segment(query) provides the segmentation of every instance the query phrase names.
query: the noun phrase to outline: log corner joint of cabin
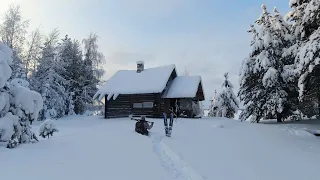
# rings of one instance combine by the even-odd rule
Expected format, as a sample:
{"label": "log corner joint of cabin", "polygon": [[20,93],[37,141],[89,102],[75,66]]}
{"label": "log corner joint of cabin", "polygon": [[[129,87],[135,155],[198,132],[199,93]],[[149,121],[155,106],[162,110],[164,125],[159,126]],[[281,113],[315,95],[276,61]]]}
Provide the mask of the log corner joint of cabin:
{"label": "log corner joint of cabin", "polygon": [[149,68],[145,68],[145,64],[142,60],[137,62],[136,70],[118,70],[104,85],[100,87],[95,97],[99,96],[100,98],[104,97],[105,101],[105,118],[127,117],[130,115],[144,115],[148,117],[161,118],[164,112],[169,114],[171,108],[179,107],[178,115],[183,115],[185,117],[193,118],[200,113],[200,102],[205,100],[201,76],[178,76],[177,73],[175,64]]}

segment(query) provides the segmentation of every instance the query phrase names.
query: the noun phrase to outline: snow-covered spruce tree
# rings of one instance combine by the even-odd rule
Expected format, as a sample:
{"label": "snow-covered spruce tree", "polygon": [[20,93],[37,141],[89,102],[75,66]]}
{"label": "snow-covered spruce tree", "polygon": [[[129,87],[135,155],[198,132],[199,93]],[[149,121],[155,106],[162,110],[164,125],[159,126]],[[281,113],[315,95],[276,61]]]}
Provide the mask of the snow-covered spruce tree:
{"label": "snow-covered spruce tree", "polygon": [[30,125],[33,121],[38,119],[39,113],[42,110],[43,106],[43,100],[40,94],[27,88],[22,86],[19,84],[12,84],[11,82],[10,92],[10,96],[11,100],[10,101],[11,105],[10,110],[12,113],[20,118],[19,120],[22,130],[21,136],[19,138],[19,143],[28,143],[32,142],[37,141],[37,139],[33,132],[31,131],[31,127]]}
{"label": "snow-covered spruce tree", "polygon": [[259,34],[253,24],[248,32],[253,34],[253,38],[251,42],[252,51],[247,58],[243,61],[241,70],[240,75],[240,88],[238,94],[240,98],[244,105],[244,110],[241,112],[240,117],[241,121],[244,121],[251,117],[252,121],[258,122],[262,117],[262,106],[265,100],[263,97],[263,93],[261,90],[263,89],[262,78],[262,70],[258,67],[260,67],[260,63],[258,58],[260,54],[263,50],[263,39],[261,39]]}
{"label": "snow-covered spruce tree", "polygon": [[4,143],[7,147],[11,148],[15,147],[18,143],[28,143],[32,142],[37,141],[37,137],[35,135],[31,130],[30,121],[36,119],[37,119],[39,111],[42,109],[43,103],[42,99],[40,95],[34,91],[32,91],[27,88],[22,86],[18,83],[12,82],[8,82],[11,75],[12,71],[9,65],[12,64],[12,57],[13,53],[12,50],[5,45],[0,42],[0,78],[0,89],[1,93],[0,98],[0,139],[2,146]]}
{"label": "snow-covered spruce tree", "polygon": [[97,38],[96,34],[90,34],[89,37],[83,40],[84,46],[84,55],[83,57],[79,42],[75,40],[72,40],[67,36],[63,39],[61,44],[59,46],[59,52],[57,61],[63,66],[59,69],[57,71],[63,78],[67,80],[67,83],[65,87],[68,94],[68,98],[67,107],[69,115],[76,113],[77,114],[83,114],[87,110],[91,109],[94,105],[92,98],[97,91],[97,87],[99,83],[99,79],[103,74],[104,71],[100,68],[100,65],[105,62],[103,54],[98,51]]}
{"label": "snow-covered spruce tree", "polygon": [[18,138],[21,134],[21,127],[19,121],[19,117],[17,116],[11,115],[13,114],[9,112],[10,104],[10,92],[8,92],[8,88],[5,86],[7,86],[9,82],[8,81],[12,73],[10,66],[13,62],[12,57],[13,53],[11,49],[7,46],[1,42],[0,43],[0,147],[2,146],[10,148],[16,147],[17,146],[19,141]]}
{"label": "snow-covered spruce tree", "polygon": [[4,44],[0,42],[0,117],[2,117],[9,111],[10,105],[8,89],[6,86],[8,83],[9,78],[11,77],[12,71],[10,67],[13,61],[12,58],[12,50],[7,46]]}
{"label": "snow-covered spruce tree", "polygon": [[210,103],[208,115],[210,117],[216,117],[217,109],[218,108],[217,105],[217,91],[215,90],[214,94],[211,100],[210,99]]}
{"label": "snow-covered spruce tree", "polygon": [[264,86],[266,90],[268,99],[263,107],[266,117],[270,118],[276,117],[278,122],[279,122],[293,114],[293,110],[294,112],[297,108],[298,100],[298,95],[294,65],[294,55],[286,53],[288,47],[290,47],[293,43],[295,38],[291,34],[290,27],[284,20],[275,7],[274,11],[275,15],[271,17],[270,29],[272,40],[273,41],[270,46],[266,46],[267,55],[266,56],[267,60],[264,64],[263,70],[266,70],[262,81]]}
{"label": "snow-covered spruce tree", "polygon": [[84,63],[82,57],[82,52],[80,48],[80,45],[78,41],[74,40],[73,41],[66,35],[59,47],[58,57],[57,61],[61,64],[62,68],[57,71],[63,78],[67,80],[67,83],[65,87],[67,93],[69,98],[67,103],[68,107],[67,106],[68,111],[67,114],[73,114],[73,109],[76,114],[83,113],[85,106],[85,102],[82,101],[83,84],[86,80],[85,74],[83,73],[84,69]]}
{"label": "snow-covered spruce tree", "polygon": [[291,47],[292,51],[296,58],[295,59],[297,65],[297,69],[299,77],[299,94],[302,105],[315,99],[318,105],[318,115],[320,112],[320,66],[320,62],[319,58],[320,54],[320,0],[290,0],[289,4],[292,10],[288,14],[287,16],[289,20],[294,22],[293,27],[294,34],[297,38],[295,44]]}
{"label": "snow-covered spruce tree", "polygon": [[291,10],[287,15],[287,20],[292,21],[294,22],[293,27],[293,31],[298,40],[307,40],[314,32],[318,30],[320,21],[319,13],[320,11],[320,2],[317,0],[290,0],[289,3]]}
{"label": "snow-covered spruce tree", "polygon": [[[23,56],[23,47],[25,42],[25,38],[29,24],[29,22],[24,20],[21,15],[20,8],[19,6],[11,5],[6,13],[5,12],[4,21],[0,25],[0,32],[1,38],[4,44],[11,48],[13,52],[11,58],[12,56],[13,61],[10,65],[12,70],[12,73],[7,84],[6,88],[11,90],[10,96],[13,96],[13,91],[16,95],[16,91],[13,89],[19,89],[21,86],[29,89],[29,83],[27,79],[27,74],[25,65],[22,60]],[[30,113],[23,110],[20,111],[19,107],[16,107],[15,102],[11,101],[10,110],[14,113],[20,112],[19,117],[24,117],[24,119],[27,119]],[[32,123],[33,118],[29,116],[29,121],[30,119]]]}
{"label": "snow-covered spruce tree", "polygon": [[232,84],[228,79],[228,73],[225,73],[224,77],[225,77],[224,83],[222,85],[222,90],[217,99],[217,111],[216,115],[217,117],[221,117],[234,118],[234,114],[238,111],[239,106],[239,102],[236,96],[233,91],[233,87],[234,88]]}
{"label": "snow-covered spruce tree", "polygon": [[53,30],[46,39],[44,45],[42,49],[41,56],[37,67],[37,71],[31,76],[31,81],[32,89],[37,90],[41,94],[44,101],[44,105],[43,109],[40,113],[39,120],[61,118],[66,114],[66,109],[67,105],[66,104],[68,97],[65,91],[66,80],[56,72],[60,68],[58,63],[56,63],[55,59],[57,55],[57,43],[59,34],[57,30]]}
{"label": "snow-covered spruce tree", "polygon": [[240,116],[240,120],[246,120],[251,116],[256,123],[262,118],[275,118],[279,121],[290,115],[295,108],[294,104],[296,97],[296,90],[294,85],[294,76],[292,77],[290,73],[293,68],[293,60],[290,55],[283,56],[285,49],[291,45],[293,38],[290,34],[289,26],[284,21],[279,12],[275,9],[275,16],[268,13],[265,5],[262,5],[263,11],[260,17],[256,22],[259,27],[259,31],[252,25],[249,31],[254,36],[251,45],[252,49],[252,53],[249,54],[249,57],[244,60],[242,68],[239,94],[240,100],[244,102],[245,109]]}

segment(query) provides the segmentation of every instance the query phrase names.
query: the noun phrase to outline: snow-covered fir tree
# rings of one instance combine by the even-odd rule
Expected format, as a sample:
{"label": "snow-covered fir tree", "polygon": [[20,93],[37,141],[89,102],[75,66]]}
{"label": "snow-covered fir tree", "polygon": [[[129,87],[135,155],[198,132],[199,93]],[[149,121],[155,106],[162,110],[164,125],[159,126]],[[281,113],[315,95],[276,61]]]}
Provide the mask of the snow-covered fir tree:
{"label": "snow-covered fir tree", "polygon": [[251,116],[257,123],[262,118],[275,118],[279,121],[288,116],[296,109],[295,103],[297,98],[296,89],[294,78],[291,73],[294,69],[294,62],[291,56],[283,56],[285,50],[290,47],[294,39],[290,32],[290,28],[276,9],[274,9],[274,15],[271,15],[267,10],[266,6],[262,5],[263,12],[260,17],[255,23],[260,27],[258,32],[253,25],[249,31],[254,36],[251,44],[252,50],[248,58],[244,61],[241,74],[241,79],[239,95],[245,106],[245,110],[241,113],[240,117],[243,121]]}
{"label": "snow-covered fir tree", "polygon": [[31,76],[31,80],[32,88],[37,91],[41,94],[44,101],[44,107],[40,114],[39,120],[59,118],[63,117],[66,113],[66,107],[67,107],[66,103],[68,99],[67,93],[65,91],[66,80],[62,76],[57,73],[57,70],[60,69],[60,65],[56,62],[57,50],[57,43],[59,34],[57,30],[53,30],[50,34],[45,41],[44,45],[42,49],[41,56],[39,63],[37,67],[37,71]]}
{"label": "snow-covered fir tree", "polygon": [[243,103],[244,105],[244,111],[240,115],[241,121],[248,119],[250,116],[254,121],[259,121],[262,116],[262,104],[261,100],[262,95],[261,90],[263,88],[261,70],[255,67],[259,67],[259,63],[257,60],[257,58],[263,49],[262,44],[263,43],[254,25],[251,25],[251,29],[247,32],[252,33],[253,37],[251,44],[252,51],[247,58],[243,61],[241,70],[240,75],[240,87],[238,95]]}
{"label": "snow-covered fir tree", "polygon": [[87,110],[92,109],[94,105],[92,98],[96,91],[100,81],[99,80],[103,74],[103,71],[100,66],[105,61],[103,54],[98,51],[97,39],[98,37],[94,34],[90,34],[89,37],[83,40],[84,46],[84,54],[83,54],[78,41],[72,40],[67,36],[63,39],[59,46],[57,62],[63,66],[56,71],[61,75],[62,78],[66,79],[67,83],[65,87],[66,91],[68,93],[67,110],[68,108],[67,114],[83,114]]}
{"label": "snow-covered fir tree", "polygon": [[300,40],[307,40],[314,32],[318,30],[319,25],[320,21],[319,14],[320,2],[317,0],[290,0],[289,3],[291,10],[287,15],[287,19],[294,22],[293,27],[293,31],[295,36]]}
{"label": "snow-covered fir tree", "polygon": [[9,48],[4,44],[0,42],[0,117],[2,117],[9,111],[10,105],[8,89],[6,86],[10,83],[8,81],[11,76],[12,72],[10,66],[13,62],[12,57],[12,50]]}
{"label": "snow-covered fir tree", "polygon": [[216,117],[217,109],[218,108],[217,105],[217,91],[215,90],[214,94],[210,101],[210,103],[208,115],[210,117]]}
{"label": "snow-covered fir tree", "polygon": [[68,111],[67,114],[73,114],[73,110],[77,114],[83,113],[85,108],[85,102],[82,101],[83,89],[84,83],[86,79],[84,72],[85,69],[79,42],[70,38],[66,35],[59,47],[58,57],[58,61],[63,67],[57,70],[57,71],[63,78],[67,80],[67,83],[65,88],[69,98],[67,103],[68,107],[67,106]]}
{"label": "snow-covered fir tree", "polygon": [[12,57],[13,53],[11,49],[7,46],[0,42],[0,70],[1,75],[0,90],[1,91],[0,96],[0,137],[1,145],[4,145],[10,148],[14,147],[20,143],[28,143],[32,142],[37,141],[37,137],[35,135],[31,130],[30,122],[38,118],[38,115],[43,106],[43,102],[42,98],[40,94],[34,91],[32,91],[26,87],[22,86],[17,82],[12,81],[10,82],[8,81],[12,73],[10,66],[13,62]]}
{"label": "snow-covered fir tree", "polygon": [[219,93],[217,100],[217,108],[216,115],[217,117],[221,117],[234,118],[235,113],[238,111],[239,106],[239,102],[236,95],[234,94],[233,89],[234,87],[228,78],[228,74],[227,72],[224,76],[225,78],[224,82],[222,85],[222,89],[221,93]]}
{"label": "snow-covered fir tree", "polygon": [[[290,50],[294,55],[297,68],[296,69],[299,76],[299,82],[298,80],[300,98],[302,101],[301,105],[308,105],[307,101],[308,102],[316,100],[319,109],[320,109],[320,70],[319,66],[320,60],[319,61],[320,51],[320,0],[290,0],[290,6],[292,10],[289,12],[287,16],[289,20],[294,22],[293,27],[294,34],[297,38],[295,43]],[[317,114],[320,113],[320,110],[318,110]]]}

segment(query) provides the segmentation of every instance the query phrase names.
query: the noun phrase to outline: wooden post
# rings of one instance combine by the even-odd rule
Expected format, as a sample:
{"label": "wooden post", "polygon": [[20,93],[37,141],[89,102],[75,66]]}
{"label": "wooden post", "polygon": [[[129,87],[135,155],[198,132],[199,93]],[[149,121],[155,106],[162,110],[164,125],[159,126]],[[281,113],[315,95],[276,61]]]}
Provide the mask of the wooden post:
{"label": "wooden post", "polygon": [[105,119],[108,119],[108,113],[107,115],[108,111],[108,104],[107,95],[105,95]]}

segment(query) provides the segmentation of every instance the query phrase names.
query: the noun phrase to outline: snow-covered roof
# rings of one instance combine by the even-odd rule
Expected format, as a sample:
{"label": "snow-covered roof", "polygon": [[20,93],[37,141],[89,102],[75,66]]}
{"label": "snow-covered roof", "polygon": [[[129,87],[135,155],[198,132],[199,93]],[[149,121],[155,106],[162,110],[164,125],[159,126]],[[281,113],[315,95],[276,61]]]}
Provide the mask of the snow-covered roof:
{"label": "snow-covered roof", "polygon": [[94,97],[95,98],[99,96],[100,101],[106,94],[108,101],[113,95],[113,99],[116,99],[119,94],[132,94],[155,93],[161,93],[165,88],[169,78],[172,73],[175,69],[175,65],[167,65],[169,66],[164,66],[152,68],[145,69],[139,73],[135,70],[120,70],[113,75],[98,91]]}
{"label": "snow-covered roof", "polygon": [[201,76],[179,76],[175,78],[167,91],[167,92],[164,93],[163,98],[192,98],[196,97],[196,94],[198,90],[199,85],[201,82]]}

